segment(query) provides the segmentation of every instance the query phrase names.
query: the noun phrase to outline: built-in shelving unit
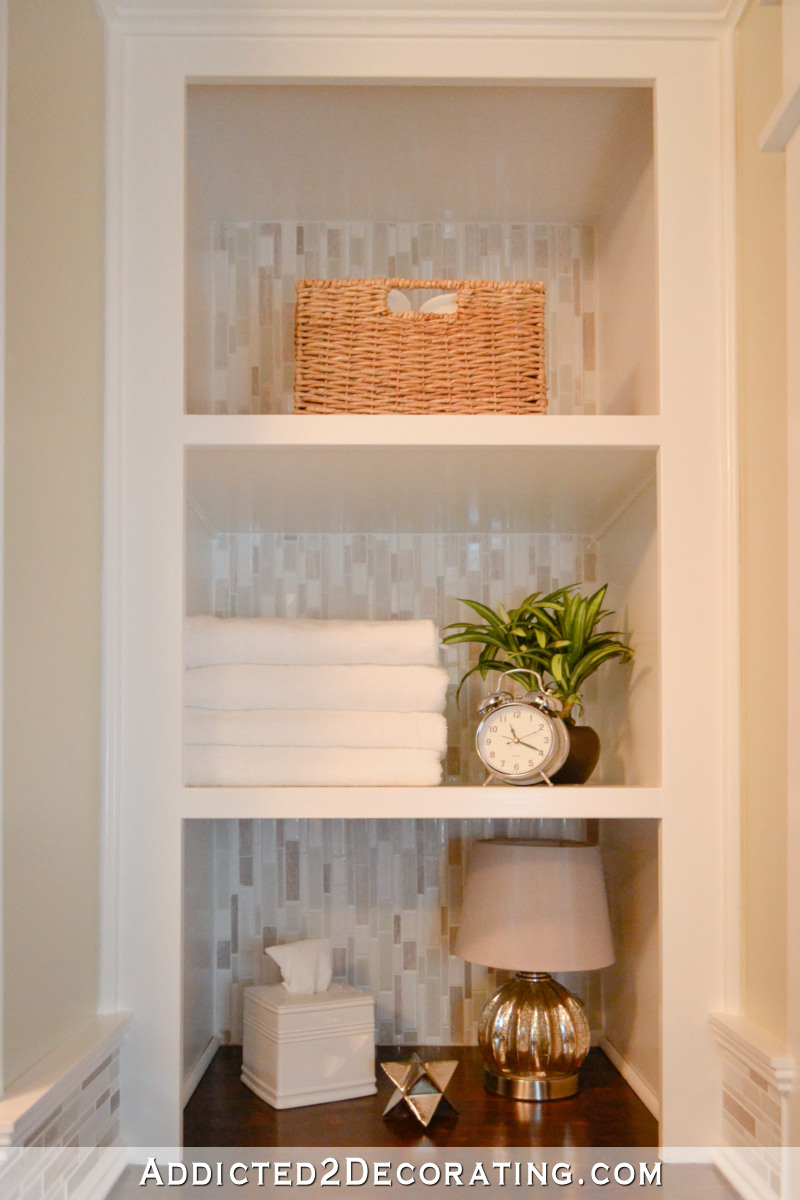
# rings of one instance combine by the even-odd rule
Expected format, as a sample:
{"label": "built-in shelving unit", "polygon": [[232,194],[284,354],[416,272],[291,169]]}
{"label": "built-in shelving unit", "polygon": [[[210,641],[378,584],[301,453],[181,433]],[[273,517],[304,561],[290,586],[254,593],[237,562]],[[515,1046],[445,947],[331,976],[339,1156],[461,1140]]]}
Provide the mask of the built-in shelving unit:
{"label": "built-in shelving unit", "polygon": [[[224,16],[209,38],[157,24],[148,37],[126,36],[124,19],[112,47],[112,114],[108,441],[107,628],[110,725],[108,913],[104,952],[108,1002],[134,1011],[123,1076],[123,1124],[133,1145],[178,1143],[187,1026],[193,1055],[215,1034],[208,978],[188,967],[182,983],[183,929],[211,956],[216,934],[197,887],[213,871],[210,832],[216,821],[354,819],[598,819],[618,921],[618,968],[597,1003],[619,1061],[660,1115],[664,1146],[713,1145],[718,1125],[716,1066],[704,1022],[725,987],[722,890],[731,788],[731,631],[718,616],[732,587],[729,433],[720,67],[713,37],[603,34],[579,41],[565,27],[543,39],[534,17],[511,39],[475,35],[462,45],[421,18],[414,38],[385,39],[376,25],[327,43],[285,17],[279,47],[268,34],[243,38]],[[189,788],[182,783],[182,626],[185,613],[431,617],[441,624],[458,619],[456,587],[482,587],[486,598],[507,600],[510,584],[609,583],[608,602],[637,649],[634,665],[598,676],[590,713],[606,747],[596,776],[586,788],[482,788],[467,761],[468,714],[448,714],[460,739],[460,764],[439,788]],[[309,416],[291,414],[293,280],[307,274],[439,274],[548,278],[550,412],[545,416]],[[306,550],[343,562],[353,539],[382,539],[411,571],[381,590],[350,578],[321,597],[296,567]],[[283,539],[292,539],[291,570],[304,586],[285,585]]]}

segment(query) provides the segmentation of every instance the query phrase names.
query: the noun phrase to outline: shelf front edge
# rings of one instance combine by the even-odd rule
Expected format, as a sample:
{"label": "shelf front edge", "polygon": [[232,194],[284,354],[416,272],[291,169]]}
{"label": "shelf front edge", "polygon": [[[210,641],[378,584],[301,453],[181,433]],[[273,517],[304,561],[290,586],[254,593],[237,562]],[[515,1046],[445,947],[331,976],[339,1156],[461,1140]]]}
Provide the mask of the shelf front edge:
{"label": "shelf front edge", "polygon": [[182,788],[178,809],[181,819],[280,818],[461,818],[661,818],[664,810],[663,790],[658,787],[517,788],[505,786],[442,786],[438,787],[381,787]]}
{"label": "shelf front edge", "polygon": [[367,445],[443,445],[615,446],[658,447],[661,437],[661,422],[658,416],[494,416],[490,415],[458,416],[439,415],[421,416],[402,415],[370,416],[359,415],[297,416],[290,414],[219,416],[193,414],[183,417],[184,444],[188,446],[248,446],[271,445],[313,446]]}

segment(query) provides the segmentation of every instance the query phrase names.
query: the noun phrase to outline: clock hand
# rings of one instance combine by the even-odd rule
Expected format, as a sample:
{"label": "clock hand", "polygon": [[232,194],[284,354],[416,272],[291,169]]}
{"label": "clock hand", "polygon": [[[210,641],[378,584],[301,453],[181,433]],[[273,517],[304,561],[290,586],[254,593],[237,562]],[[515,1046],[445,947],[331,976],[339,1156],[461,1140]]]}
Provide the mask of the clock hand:
{"label": "clock hand", "polygon": [[533,745],[529,743],[517,738],[516,741],[520,744],[525,746],[531,749],[536,750],[540,753],[544,753],[540,748]]}
{"label": "clock hand", "polygon": [[519,738],[516,734],[513,726],[510,726],[512,737],[504,736],[507,741],[522,745],[533,750],[537,750],[540,754],[544,752],[539,748]]}

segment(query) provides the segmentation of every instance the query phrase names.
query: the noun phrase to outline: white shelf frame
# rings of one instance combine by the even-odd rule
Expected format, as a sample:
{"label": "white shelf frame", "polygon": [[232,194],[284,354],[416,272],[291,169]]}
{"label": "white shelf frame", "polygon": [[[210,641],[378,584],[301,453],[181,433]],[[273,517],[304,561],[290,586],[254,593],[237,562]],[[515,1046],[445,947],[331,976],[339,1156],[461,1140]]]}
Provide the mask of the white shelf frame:
{"label": "white shelf frame", "polygon": [[[123,1068],[123,1130],[136,1146],[179,1145],[181,1087],[181,823],[218,803],[204,790],[190,799],[179,784],[183,495],[182,462],[186,445],[261,441],[306,445],[323,436],[311,418],[253,417],[187,417],[183,406],[183,159],[186,82],[196,79],[303,81],[591,82],[654,84],[656,113],[661,415],[657,418],[545,418],[530,430],[550,444],[657,444],[660,460],[661,625],[665,647],[662,715],[663,779],[659,789],[589,789],[568,803],[587,815],[661,816],[662,1046],[662,1142],[706,1155],[719,1136],[720,1075],[706,1027],[706,1012],[731,1006],[725,966],[738,947],[738,922],[723,911],[725,871],[734,856],[738,789],[736,561],[734,390],[727,317],[733,301],[728,170],[722,114],[728,81],[720,21],[669,25],[669,37],[638,22],[568,26],[524,21],[494,32],[489,22],[456,39],[457,22],[404,16],[392,42],[383,22],[344,23],[334,44],[312,37],[307,18],[287,15],[237,37],[235,20],[171,16],[144,22],[126,5],[121,25],[109,30],[108,332],[105,610],[107,746],[102,964],[104,1004],[135,1013]],[[494,811],[496,791],[443,788],[417,795],[446,815],[452,805]],[[510,795],[498,802],[539,816],[560,803],[560,789],[547,799]],[[407,418],[386,418],[393,437],[444,439],[435,423],[418,430]],[[345,425],[325,425],[324,445],[352,438]],[[355,788],[339,798],[353,815],[363,815]],[[299,800],[292,795],[249,797],[275,806]],[[685,178],[692,180],[694,204],[685,204]],[[702,678],[701,710],[691,683]],[[382,791],[402,802],[405,788]]]}

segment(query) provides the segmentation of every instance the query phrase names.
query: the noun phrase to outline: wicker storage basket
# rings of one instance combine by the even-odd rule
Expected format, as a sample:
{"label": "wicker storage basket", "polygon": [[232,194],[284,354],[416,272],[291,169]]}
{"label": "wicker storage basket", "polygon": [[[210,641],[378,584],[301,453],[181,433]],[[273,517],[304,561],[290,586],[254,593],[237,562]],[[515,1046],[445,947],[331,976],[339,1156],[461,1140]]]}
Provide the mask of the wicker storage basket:
{"label": "wicker storage basket", "polygon": [[[545,285],[539,282],[425,281],[402,279],[352,279],[344,280],[306,280],[297,283],[295,410],[304,413],[541,413],[546,411],[544,356]],[[457,293],[458,311],[450,314],[389,311],[387,293],[392,289],[441,289]]]}

